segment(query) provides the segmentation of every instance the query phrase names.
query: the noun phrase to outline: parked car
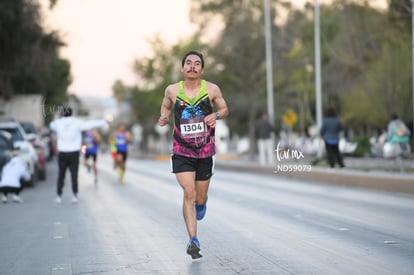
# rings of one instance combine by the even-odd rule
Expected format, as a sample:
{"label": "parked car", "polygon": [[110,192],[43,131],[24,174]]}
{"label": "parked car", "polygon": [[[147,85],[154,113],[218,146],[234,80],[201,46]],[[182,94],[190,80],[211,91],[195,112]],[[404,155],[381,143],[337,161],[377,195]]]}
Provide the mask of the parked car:
{"label": "parked car", "polygon": [[24,162],[28,168],[31,175],[31,180],[27,184],[31,186],[35,185],[38,179],[38,156],[33,146],[29,140],[25,132],[21,126],[16,120],[8,118],[0,118],[0,130],[5,131],[11,134],[13,140],[14,146],[19,149],[19,156]]}
{"label": "parked car", "polygon": [[50,162],[57,153],[55,137],[52,131],[48,128],[43,128],[41,131],[41,137],[43,142],[45,146],[46,152],[46,160]]}
{"label": "parked car", "polygon": [[37,154],[38,158],[38,177],[41,181],[46,179],[46,147],[41,137],[37,132],[35,127],[33,123],[29,121],[19,121],[19,122],[26,134],[28,139],[32,144]]}
{"label": "parked car", "polygon": [[1,179],[1,172],[5,164],[9,161],[11,157],[11,153],[14,149],[13,140],[11,134],[5,131],[0,131],[0,181]]}

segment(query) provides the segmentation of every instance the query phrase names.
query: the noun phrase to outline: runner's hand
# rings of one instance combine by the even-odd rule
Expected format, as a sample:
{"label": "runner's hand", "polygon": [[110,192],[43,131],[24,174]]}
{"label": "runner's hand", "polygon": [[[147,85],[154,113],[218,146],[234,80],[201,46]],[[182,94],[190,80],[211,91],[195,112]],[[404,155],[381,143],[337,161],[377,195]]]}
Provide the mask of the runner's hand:
{"label": "runner's hand", "polygon": [[158,118],[158,123],[160,126],[164,126],[168,124],[169,122],[169,117],[165,116],[160,116],[159,120]]}
{"label": "runner's hand", "polygon": [[208,126],[214,128],[216,125],[216,117],[215,113],[213,113],[205,117],[205,121]]}

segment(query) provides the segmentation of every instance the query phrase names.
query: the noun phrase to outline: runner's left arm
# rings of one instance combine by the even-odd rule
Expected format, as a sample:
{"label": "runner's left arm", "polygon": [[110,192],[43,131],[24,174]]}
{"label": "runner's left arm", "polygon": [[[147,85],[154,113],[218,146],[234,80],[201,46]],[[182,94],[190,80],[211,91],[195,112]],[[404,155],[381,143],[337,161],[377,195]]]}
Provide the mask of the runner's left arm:
{"label": "runner's left arm", "polygon": [[218,85],[215,93],[215,97],[213,98],[213,102],[216,108],[216,112],[219,119],[223,119],[223,118],[227,117],[228,113],[228,109],[227,104],[223,97],[222,93]]}
{"label": "runner's left arm", "polygon": [[226,102],[223,97],[220,88],[215,84],[209,83],[209,95],[214,106],[216,110],[217,111],[205,117],[205,122],[211,127],[215,127],[216,123],[216,120],[225,118],[228,114],[228,110]]}

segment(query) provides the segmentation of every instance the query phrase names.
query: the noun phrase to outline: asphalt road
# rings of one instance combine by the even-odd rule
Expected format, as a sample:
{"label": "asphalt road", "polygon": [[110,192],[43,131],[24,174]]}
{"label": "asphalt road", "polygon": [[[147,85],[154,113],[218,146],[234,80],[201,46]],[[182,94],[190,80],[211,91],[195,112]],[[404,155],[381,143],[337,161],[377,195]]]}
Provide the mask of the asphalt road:
{"label": "asphalt road", "polygon": [[100,155],[99,160],[99,183],[95,187],[91,175],[82,167],[79,178],[80,182],[79,204],[71,204],[70,181],[66,181],[62,205],[54,203],[55,195],[56,163],[48,163],[48,180],[22,192],[23,204],[10,203],[0,206],[0,274],[27,275],[98,274],[299,274],[414,274],[414,196],[412,195],[318,184],[276,177],[272,174],[217,170],[212,180],[206,218],[199,223],[198,233],[204,258],[193,260],[184,252],[188,238],[181,213],[182,192],[169,170],[168,161],[129,160],[125,184],[118,183],[109,156]]}

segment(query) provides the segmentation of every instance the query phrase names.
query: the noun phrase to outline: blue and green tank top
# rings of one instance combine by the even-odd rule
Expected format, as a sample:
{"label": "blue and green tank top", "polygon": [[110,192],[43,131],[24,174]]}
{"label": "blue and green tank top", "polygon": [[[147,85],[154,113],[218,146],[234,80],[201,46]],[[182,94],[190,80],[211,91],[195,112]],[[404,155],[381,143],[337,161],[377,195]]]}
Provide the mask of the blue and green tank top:
{"label": "blue and green tank top", "polygon": [[86,132],[84,135],[84,142],[86,146],[86,148],[85,152],[89,154],[97,154],[98,148],[98,144],[96,141],[92,132]]}
{"label": "blue and green tank top", "polygon": [[183,85],[183,81],[179,82],[179,87],[174,108],[174,119],[175,117],[173,135],[173,154],[194,158],[205,158],[213,156],[215,153],[215,128],[210,127],[205,123],[204,118],[213,112],[213,109],[206,88],[206,81],[202,79],[200,89],[194,98],[190,98],[186,96]]}
{"label": "blue and green tank top", "polygon": [[115,141],[116,151],[119,152],[126,152],[128,151],[128,147],[127,134],[123,132],[116,132],[115,137]]}

